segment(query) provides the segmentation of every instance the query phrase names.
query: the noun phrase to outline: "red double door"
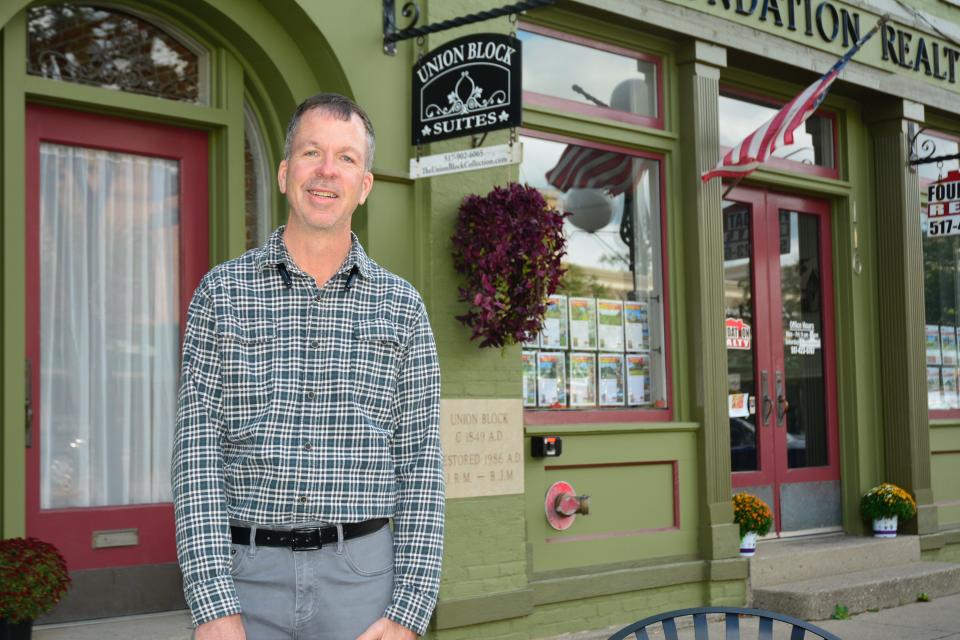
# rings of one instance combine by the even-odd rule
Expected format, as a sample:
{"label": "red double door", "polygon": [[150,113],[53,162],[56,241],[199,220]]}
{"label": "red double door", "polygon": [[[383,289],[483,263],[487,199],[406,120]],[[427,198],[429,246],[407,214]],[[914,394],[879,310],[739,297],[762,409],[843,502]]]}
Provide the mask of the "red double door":
{"label": "red double door", "polygon": [[32,105],[27,108],[26,147],[26,336],[28,411],[26,461],[27,534],[52,542],[62,550],[72,570],[176,561],[170,485],[170,448],[175,424],[180,345],[189,301],[208,264],[208,157],[206,132]]}
{"label": "red double door", "polygon": [[776,532],[814,532],[840,528],[841,520],[834,347],[833,298],[829,204],[824,201],[743,188],[732,191],[724,202],[724,266],[732,484],[736,490],[744,490],[762,497],[774,510]]}

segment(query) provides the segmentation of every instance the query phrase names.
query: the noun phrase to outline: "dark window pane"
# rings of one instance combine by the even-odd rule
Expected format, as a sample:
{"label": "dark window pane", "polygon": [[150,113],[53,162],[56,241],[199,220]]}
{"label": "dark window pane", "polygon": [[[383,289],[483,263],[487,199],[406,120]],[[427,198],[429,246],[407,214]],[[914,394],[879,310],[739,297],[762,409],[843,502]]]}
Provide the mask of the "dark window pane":
{"label": "dark window pane", "polygon": [[181,43],[143,19],[126,13],[96,7],[59,4],[31,8],[28,12],[28,73],[32,75],[188,102],[199,102],[199,57]]}

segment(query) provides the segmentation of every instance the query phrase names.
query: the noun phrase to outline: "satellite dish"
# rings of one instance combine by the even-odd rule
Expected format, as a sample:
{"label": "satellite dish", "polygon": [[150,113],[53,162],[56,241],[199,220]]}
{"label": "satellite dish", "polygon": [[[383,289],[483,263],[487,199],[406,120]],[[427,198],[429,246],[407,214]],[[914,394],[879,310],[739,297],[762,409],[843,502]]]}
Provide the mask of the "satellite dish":
{"label": "satellite dish", "polygon": [[589,233],[593,233],[609,224],[614,217],[614,200],[600,189],[590,188],[574,188],[564,194],[562,203],[564,211],[571,213],[568,219],[571,224]]}
{"label": "satellite dish", "polygon": [[614,89],[611,95],[610,104],[611,108],[632,113],[651,115],[655,113],[652,103],[652,94],[650,84],[638,78],[633,78],[621,82]]}

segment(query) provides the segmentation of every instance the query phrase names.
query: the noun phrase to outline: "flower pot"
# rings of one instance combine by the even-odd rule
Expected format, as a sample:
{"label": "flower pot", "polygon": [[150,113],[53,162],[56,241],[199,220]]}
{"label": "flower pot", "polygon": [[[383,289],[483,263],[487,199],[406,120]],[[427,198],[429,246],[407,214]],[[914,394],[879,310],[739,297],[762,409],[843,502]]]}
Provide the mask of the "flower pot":
{"label": "flower pot", "polygon": [[898,518],[895,514],[894,516],[886,518],[877,518],[873,520],[874,537],[883,538],[894,538],[897,536]]}
{"label": "flower pot", "polygon": [[750,531],[743,535],[740,542],[740,555],[744,557],[751,557],[755,555],[757,543],[758,535],[756,532]]}
{"label": "flower pot", "polygon": [[31,639],[33,620],[28,620],[18,623],[13,623],[0,617],[0,640],[27,640]]}

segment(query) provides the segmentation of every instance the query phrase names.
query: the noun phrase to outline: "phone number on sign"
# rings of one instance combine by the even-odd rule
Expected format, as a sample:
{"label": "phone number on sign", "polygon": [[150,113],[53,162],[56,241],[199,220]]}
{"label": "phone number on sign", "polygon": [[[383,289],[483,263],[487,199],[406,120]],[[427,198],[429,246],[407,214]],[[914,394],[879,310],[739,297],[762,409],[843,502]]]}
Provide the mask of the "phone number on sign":
{"label": "phone number on sign", "polygon": [[951,216],[938,219],[930,219],[928,223],[928,236],[931,237],[953,235],[960,235],[960,216]]}

